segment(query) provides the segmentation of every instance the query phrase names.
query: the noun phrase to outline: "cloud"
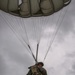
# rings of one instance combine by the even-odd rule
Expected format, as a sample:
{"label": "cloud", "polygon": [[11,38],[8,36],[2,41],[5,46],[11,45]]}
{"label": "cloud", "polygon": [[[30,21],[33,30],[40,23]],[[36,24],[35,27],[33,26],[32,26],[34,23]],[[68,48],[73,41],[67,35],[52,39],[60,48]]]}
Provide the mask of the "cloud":
{"label": "cloud", "polygon": [[5,75],[7,70],[7,67],[4,59],[1,55],[0,53],[0,73],[1,75]]}

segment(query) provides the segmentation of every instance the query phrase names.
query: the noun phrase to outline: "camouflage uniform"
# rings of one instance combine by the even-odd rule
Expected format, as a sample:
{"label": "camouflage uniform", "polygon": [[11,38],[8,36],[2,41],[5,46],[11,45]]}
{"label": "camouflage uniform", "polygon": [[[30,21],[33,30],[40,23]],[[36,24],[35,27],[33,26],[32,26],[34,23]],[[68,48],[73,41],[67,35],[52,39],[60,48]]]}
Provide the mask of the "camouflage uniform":
{"label": "camouflage uniform", "polygon": [[47,73],[45,69],[44,68],[40,68],[35,65],[28,68],[30,69],[29,72],[28,71],[27,75],[47,75]]}

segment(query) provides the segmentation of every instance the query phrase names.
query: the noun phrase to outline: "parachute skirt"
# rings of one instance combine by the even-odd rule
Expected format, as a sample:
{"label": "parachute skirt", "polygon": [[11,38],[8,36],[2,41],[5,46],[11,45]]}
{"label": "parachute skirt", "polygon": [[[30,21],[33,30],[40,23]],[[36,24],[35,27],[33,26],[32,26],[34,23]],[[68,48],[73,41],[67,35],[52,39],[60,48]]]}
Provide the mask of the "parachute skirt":
{"label": "parachute skirt", "polygon": [[22,0],[22,2],[23,3],[19,4],[19,0],[0,0],[0,9],[6,12],[16,16],[22,17],[26,18],[25,17],[37,16],[35,17],[42,16],[47,16],[53,14],[53,13],[58,11],[69,4],[71,1],[72,0]]}

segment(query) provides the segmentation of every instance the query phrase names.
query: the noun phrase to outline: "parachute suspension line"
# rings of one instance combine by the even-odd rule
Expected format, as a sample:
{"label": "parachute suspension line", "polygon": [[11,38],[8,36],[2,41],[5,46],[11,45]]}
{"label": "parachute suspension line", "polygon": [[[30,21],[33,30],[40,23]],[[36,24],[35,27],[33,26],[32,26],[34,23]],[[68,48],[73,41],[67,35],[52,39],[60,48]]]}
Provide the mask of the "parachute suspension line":
{"label": "parachute suspension line", "polygon": [[[45,60],[50,48],[51,48],[52,42],[54,39],[53,38],[54,38],[54,36],[57,29],[56,27],[57,27],[57,25],[60,19],[60,14],[58,19],[55,28],[54,29],[53,35],[51,35],[50,45],[49,46],[43,61]],[[61,13],[60,13],[61,14]],[[53,27],[53,26],[52,27]],[[49,39],[48,40],[49,40]]]}
{"label": "parachute suspension line", "polygon": [[33,57],[36,63],[37,61],[29,45],[28,44],[29,50],[30,50]]}
{"label": "parachute suspension line", "polygon": [[13,32],[19,40],[24,46],[26,48],[27,48],[19,37],[12,28],[12,27],[9,22],[10,21],[5,21],[7,20],[6,17],[1,15],[1,16],[5,22],[6,22],[8,26]]}
{"label": "parachute suspension line", "polygon": [[[36,59],[38,63],[38,57],[39,45],[41,41],[42,34],[43,28],[43,26],[41,28],[42,31],[40,31],[39,39],[38,40],[36,53]],[[39,24],[42,23],[41,25],[45,25],[47,26],[47,25],[49,18],[50,17],[45,17],[43,18],[39,18],[39,23],[38,21]],[[53,21],[53,20],[52,19],[52,21]],[[38,24],[38,26],[39,26],[39,25]],[[39,28],[38,27],[38,29],[39,29]]]}
{"label": "parachute suspension line", "polygon": [[[34,55],[30,46],[30,44],[27,33],[24,21],[21,19],[22,26],[23,24],[24,26],[24,31],[26,34],[26,35],[28,42],[27,47],[28,45],[29,50],[30,50],[33,57],[36,63],[36,59]],[[22,27],[23,29],[23,26]]]}
{"label": "parachute suspension line", "polygon": [[[43,29],[43,26],[40,25],[43,25],[43,24],[41,24],[41,22],[43,23],[42,20],[43,18],[40,17],[39,18],[38,20],[39,22],[37,23],[38,25],[37,26],[38,26],[38,29],[41,28],[40,30],[38,30],[39,32],[38,33],[39,33],[38,40],[37,40],[36,59],[38,63],[39,44],[40,44],[41,38],[42,37],[42,29]],[[41,26],[41,27],[40,26]],[[36,30],[37,30],[37,29]]]}
{"label": "parachute suspension line", "polygon": [[[26,31],[25,23],[24,23],[23,19],[21,18],[21,23],[22,23],[22,25],[21,26],[24,31],[26,35],[26,37],[28,42],[28,45],[29,45],[29,39],[28,39],[27,31]],[[22,25],[24,25],[22,26]],[[24,26],[24,27],[23,26]]]}
{"label": "parachute suspension line", "polygon": [[[33,22],[33,29],[34,29],[34,34],[37,39],[37,46],[38,48],[36,48],[36,50],[39,48],[39,43],[41,43],[39,41],[40,40],[40,35],[38,35],[39,32],[41,33],[41,31],[37,29],[39,29],[39,27],[40,25],[39,25],[41,20],[40,20],[40,17],[37,18],[37,19],[35,19],[33,17],[32,22]],[[35,21],[34,21],[35,20]],[[38,25],[37,24],[38,24]],[[37,35],[38,35],[38,36]]]}
{"label": "parachute suspension line", "polygon": [[[37,38],[37,45],[39,42],[40,35],[37,34],[40,34],[39,32],[42,32],[40,30],[38,30],[40,25],[40,18],[39,17],[37,19],[36,18],[34,23],[34,19],[33,20],[34,33],[36,38]],[[38,36],[37,35],[38,35]]]}
{"label": "parachute suspension line", "polygon": [[[54,37],[51,37],[50,45],[49,46],[45,56],[43,61],[45,61],[46,58],[49,51],[50,50],[55,38],[57,33],[57,30],[54,35],[52,36]],[[58,29],[60,28],[59,26]]]}
{"label": "parachute suspension line", "polygon": [[[11,25],[10,25],[9,19],[8,22],[6,21],[6,17],[1,15],[2,18],[3,18],[3,20],[6,22],[9,27],[13,32],[19,40],[24,46],[27,49],[27,51],[29,51],[30,54],[32,54],[33,59],[35,60],[36,63],[36,60],[35,57],[30,49],[29,44],[28,47],[23,42],[15,32]],[[28,49],[29,48],[29,50]],[[30,50],[30,51],[29,50]],[[30,52],[31,52],[31,53]]]}
{"label": "parachute suspension line", "polygon": [[[20,23],[17,21],[20,28],[20,29],[22,29],[26,35],[28,41],[28,43],[26,42],[22,35],[21,35],[22,39],[29,49],[31,53],[33,58],[34,58],[34,60],[36,61],[34,54],[33,53],[29,43],[29,44],[28,35],[27,35],[26,27],[25,28],[24,21],[22,19],[20,19]],[[24,24],[24,27],[23,27]],[[22,23],[20,24],[20,23]]]}
{"label": "parachute suspension line", "polygon": [[[39,29],[40,19],[38,19],[38,23],[37,24],[39,25],[35,25],[39,27],[35,29],[37,32],[35,32],[39,34],[37,37],[38,37],[37,40],[37,46],[39,44],[40,34],[42,33],[39,33],[39,31],[42,32],[41,31],[37,29]],[[37,21],[37,20],[36,19],[36,21]],[[39,49],[39,48],[38,47],[38,49]]]}
{"label": "parachute suspension line", "polygon": [[[34,17],[32,20],[31,18],[33,25],[34,36],[36,39],[37,35],[36,37],[37,30],[35,26],[36,24],[34,21]],[[36,19],[35,18],[35,20],[36,20]]]}
{"label": "parachute suspension line", "polygon": [[[53,34],[51,36],[49,45],[47,52],[50,48],[49,47],[50,47],[54,36],[56,32],[58,27],[59,27],[58,24],[61,17],[61,13],[63,12],[60,12],[59,16],[55,25],[54,28]],[[51,20],[53,21],[54,17],[54,14]],[[54,25],[50,26],[53,27],[53,26]],[[50,38],[50,35],[49,36]],[[48,40],[49,42],[49,39]],[[46,56],[45,55],[45,57],[46,57]],[[45,58],[44,57],[44,59],[45,59]]]}
{"label": "parachute suspension line", "polygon": [[[40,21],[42,21],[40,20],[41,19],[40,17],[38,19],[35,19],[35,21],[34,21],[34,18],[32,19],[32,22],[33,22],[33,29],[34,29],[34,34],[37,39],[37,47],[36,47],[36,62],[38,62],[38,51],[39,51],[39,44],[40,44],[41,32],[40,30],[36,30],[39,29],[39,27],[41,22]],[[40,35],[38,35],[39,31],[40,31]],[[37,24],[39,24],[37,25]],[[43,26],[42,27],[43,27]],[[38,28],[37,28],[38,27]],[[37,35],[38,35],[38,36]],[[38,37],[38,38],[37,37]]]}
{"label": "parachute suspension line", "polygon": [[[22,34],[19,29],[16,29],[14,25],[15,25],[14,23],[12,27],[12,24],[11,26],[14,31],[16,31],[16,32],[19,36],[20,37],[21,35],[22,41],[23,42],[26,44],[27,44],[22,35]],[[20,24],[16,18],[16,22],[17,22],[19,26],[18,26],[21,30],[22,31],[23,30],[20,25],[23,23]]]}
{"label": "parachute suspension line", "polygon": [[[30,50],[32,48],[30,47],[30,43],[28,37],[26,29],[25,24],[22,18],[20,20],[21,21],[21,24],[23,24],[21,25],[22,28],[24,30],[24,34],[26,34],[26,38],[27,38],[28,43],[26,43]],[[22,25],[24,25],[22,26]],[[24,27],[23,27],[24,26]]]}
{"label": "parachute suspension line", "polygon": [[[35,61],[35,64],[37,62],[36,58],[30,46],[30,44],[27,33],[26,28],[24,21],[23,22],[24,28],[26,35],[28,42],[28,46],[30,50]],[[35,24],[33,23],[32,21],[33,25]],[[31,18],[31,20],[32,20],[32,19]],[[34,32],[35,32],[35,31],[34,30]]]}
{"label": "parachute suspension line", "polygon": [[[42,31],[38,30],[40,28],[41,25],[40,24],[41,23],[41,18],[39,17],[38,20],[35,21],[35,22],[33,22],[34,24],[33,25],[34,25],[34,32],[35,32],[35,35],[36,35],[36,33],[40,35],[37,36],[37,48],[36,48],[36,62],[38,62],[38,51],[39,51],[39,44],[40,44],[40,40],[41,40],[41,33],[42,33]],[[38,25],[37,25],[38,24]],[[36,26],[35,25],[36,25]],[[42,30],[42,29],[41,30]],[[36,37],[36,36],[35,37]]]}
{"label": "parachute suspension line", "polygon": [[[39,45],[41,40],[42,34],[43,26],[41,26],[41,25],[45,25],[42,23],[46,22],[44,23],[47,24],[46,20],[47,22],[47,18],[43,17],[45,18],[40,17],[39,20],[39,22],[38,22],[40,25],[38,25],[38,30],[40,26],[42,27],[41,28],[40,34],[38,39],[38,43],[37,44]],[[43,24],[40,24],[41,23]]]}
{"label": "parachute suspension line", "polygon": [[[50,50],[52,45],[58,32],[60,27],[61,27],[63,21],[68,9],[66,8],[66,10],[63,16],[62,16],[62,20],[60,22],[59,26],[57,27],[56,31],[52,40],[52,39],[49,47],[44,58],[43,63],[45,60],[48,54],[48,53]],[[56,24],[58,24],[58,23],[60,19],[59,18]],[[59,17],[60,18],[60,17]]]}
{"label": "parachute suspension line", "polygon": [[[21,24],[19,24],[21,28],[24,32],[26,35],[28,42],[28,44],[22,36],[23,41],[26,43],[26,44],[31,52],[32,55],[34,59],[35,59],[35,58],[30,46],[28,37],[25,25],[23,19],[22,21],[22,17],[20,20]],[[24,27],[23,28],[23,26],[24,26]]]}
{"label": "parachute suspension line", "polygon": [[[20,19],[20,23],[19,23],[19,21],[16,19],[20,29],[21,29],[21,31],[19,30],[19,32],[17,31],[18,34],[21,36],[24,43],[27,44],[27,42],[25,41],[25,38],[22,36],[22,32],[25,30],[23,28],[22,26],[23,25]],[[18,30],[16,29],[16,30]],[[21,23],[21,24],[20,23]],[[22,31],[22,32],[21,32]]]}
{"label": "parachute suspension line", "polygon": [[[38,63],[38,57],[39,45],[41,40],[42,34],[42,30],[41,32],[40,30],[40,34],[38,38],[40,39],[37,40],[37,44],[36,55],[36,60]],[[37,24],[39,30],[40,23],[42,23],[41,25],[44,25],[44,24],[43,24],[45,21],[45,25],[46,25],[47,25],[49,18],[45,18],[44,16],[44,19],[40,17],[38,20],[38,26]],[[34,25],[34,29],[35,35],[37,33],[37,31],[36,33],[37,29]],[[36,25],[36,23],[32,24],[35,25]],[[41,31],[43,28],[43,26],[42,26]],[[36,19],[36,21],[37,21],[37,20]],[[52,19],[52,21],[53,21],[53,20]]]}
{"label": "parachute suspension line", "polygon": [[[36,28],[36,23],[35,23],[36,21],[34,22],[34,18],[30,20],[32,20],[32,23],[33,23],[34,36],[37,39],[36,33],[37,34],[37,28]],[[38,40],[37,40],[37,47],[36,47],[36,58],[35,58],[36,59],[36,62],[35,63],[37,63],[38,62]],[[36,19],[35,19],[36,20]]]}
{"label": "parachute suspension line", "polygon": [[[26,44],[28,46],[25,46],[29,48],[27,49],[31,52],[32,56],[36,62],[36,60],[35,57],[31,49],[29,44],[27,44],[27,43],[24,39],[22,35],[20,34],[22,38],[23,41],[22,42],[24,41],[25,44],[24,45]],[[25,27],[23,30],[23,26],[24,24],[20,18],[20,20],[21,24],[20,25],[18,21],[17,21],[20,28],[21,29],[27,34],[26,29]],[[26,34],[27,40],[28,38],[28,36]],[[16,30],[17,30],[17,29],[16,28]],[[30,40],[28,40],[28,41],[29,41]]]}
{"label": "parachute suspension line", "polygon": [[[19,25],[21,29],[24,32],[23,24],[21,20],[21,18],[19,18],[20,19],[20,23],[18,22]],[[25,37],[22,36],[23,41],[27,44],[27,42],[25,41]],[[23,35],[25,35],[24,33]],[[21,23],[21,24],[20,24]],[[21,33],[22,34],[22,33]]]}
{"label": "parachute suspension line", "polygon": [[[49,36],[48,40],[47,45],[50,45],[51,41],[50,39],[54,38],[53,37],[53,35],[49,34]],[[52,25],[54,17],[54,13],[50,21],[50,23],[51,21],[50,26],[51,24],[50,29],[53,27],[53,23]],[[50,40],[50,44],[49,42]],[[49,19],[48,18],[48,20],[49,20]],[[47,49],[46,48],[46,50],[47,50]]]}
{"label": "parachute suspension line", "polygon": [[[19,23],[18,18],[15,18],[14,22],[13,20],[12,19],[11,17],[10,22],[12,20],[13,22],[10,26],[11,26],[11,27],[15,33],[16,35],[17,33],[18,37],[20,37],[23,43],[27,44],[22,35],[22,32],[20,32],[23,31],[23,30],[20,25],[23,25]],[[17,25],[15,23],[17,22],[18,24]],[[17,26],[18,26],[18,28],[16,27]],[[20,30],[21,29],[21,31]]]}

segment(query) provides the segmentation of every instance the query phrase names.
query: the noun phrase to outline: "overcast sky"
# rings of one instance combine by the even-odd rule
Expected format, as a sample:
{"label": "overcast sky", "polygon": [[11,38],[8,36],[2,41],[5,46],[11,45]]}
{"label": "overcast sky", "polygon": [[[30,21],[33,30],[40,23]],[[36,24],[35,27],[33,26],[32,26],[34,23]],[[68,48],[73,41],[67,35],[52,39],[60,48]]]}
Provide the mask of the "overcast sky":
{"label": "overcast sky", "polygon": [[[32,50],[35,56],[36,50],[36,45],[40,40],[39,50],[38,61],[43,61],[44,59],[44,63],[45,64],[44,68],[46,68],[48,73],[48,75],[75,75],[75,0],[72,0],[72,1],[69,6],[66,7],[60,11],[52,15],[45,17],[40,17],[22,18],[16,17],[7,13],[0,11],[0,75],[23,75],[27,74],[28,70],[28,67],[34,64],[35,62],[29,50],[28,49],[27,44],[29,44],[30,45]],[[51,36],[53,39],[53,32],[56,32],[57,30],[57,33],[52,43],[51,43]],[[50,48],[46,58],[45,61],[44,58],[47,51],[50,46]],[[50,42],[51,44],[51,48],[50,45]],[[59,27],[61,28],[58,28]]]}

